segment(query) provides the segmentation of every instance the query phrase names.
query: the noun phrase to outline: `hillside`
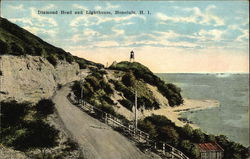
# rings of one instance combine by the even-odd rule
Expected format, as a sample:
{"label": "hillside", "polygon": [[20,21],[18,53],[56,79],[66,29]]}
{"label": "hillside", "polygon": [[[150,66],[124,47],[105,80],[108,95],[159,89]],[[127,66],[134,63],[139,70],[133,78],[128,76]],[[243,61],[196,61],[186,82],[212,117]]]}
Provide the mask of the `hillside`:
{"label": "hillside", "polygon": [[74,56],[60,48],[54,46],[46,42],[22,28],[17,25],[10,22],[6,19],[0,17],[0,55],[4,55],[25,56],[23,55],[40,56],[46,58],[51,64],[55,66],[58,62],[58,60],[63,60],[68,62],[69,63],[75,62],[79,64],[80,68],[85,68],[89,66],[94,66],[99,68],[103,67],[103,65],[92,62],[85,59]]}
{"label": "hillside", "polygon": [[58,86],[75,80],[79,80],[81,73],[80,69],[102,68],[104,65],[99,64],[74,56],[69,53],[46,42],[29,32],[1,17],[0,18],[0,56],[1,63],[0,67],[1,85],[0,96],[1,94],[1,100],[9,99],[14,99],[18,101],[23,101],[36,102],[42,98],[47,98],[51,96]]}

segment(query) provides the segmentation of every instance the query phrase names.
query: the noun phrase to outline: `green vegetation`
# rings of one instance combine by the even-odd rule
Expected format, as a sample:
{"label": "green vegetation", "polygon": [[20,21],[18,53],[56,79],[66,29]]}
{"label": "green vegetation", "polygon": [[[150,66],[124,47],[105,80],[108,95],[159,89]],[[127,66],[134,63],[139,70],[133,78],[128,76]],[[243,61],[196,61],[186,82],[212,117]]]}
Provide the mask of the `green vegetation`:
{"label": "green vegetation", "polygon": [[119,103],[126,108],[131,111],[132,111],[133,105],[133,104],[130,100],[124,99],[120,100],[118,100]]}
{"label": "green vegetation", "polygon": [[55,47],[36,36],[25,30],[16,25],[1,17],[0,18],[0,54],[3,55],[8,55],[23,56],[27,55],[36,56],[41,56],[45,58],[54,66],[56,66],[58,62],[58,60],[65,60],[70,63],[74,62],[78,63],[80,68],[83,69],[88,68],[86,67],[93,66],[99,68],[103,68],[103,65],[92,62],[75,56],[73,56],[69,53],[64,51],[63,49]]}
{"label": "green vegetation", "polygon": [[54,105],[55,107],[55,104],[49,99],[42,99],[36,104],[37,114],[39,117],[43,117],[43,118],[48,116],[49,115],[54,113],[55,109]]}
{"label": "green vegetation", "polygon": [[208,135],[204,133],[199,129],[193,130],[188,124],[183,127],[178,127],[172,122],[164,116],[156,115],[151,115],[153,116],[146,117],[143,121],[139,121],[138,126],[140,129],[150,134],[153,139],[160,141],[165,141],[169,144],[179,149],[188,156],[193,159],[199,159],[199,151],[196,145],[197,143],[216,142],[224,149],[224,159],[232,159],[230,158],[239,159],[247,159],[250,155],[247,148],[237,143],[228,140],[225,136],[221,135],[220,136]]}
{"label": "green vegetation", "polygon": [[10,102],[1,102],[1,128],[7,128],[13,126],[18,126],[19,124],[23,124],[19,121],[23,121],[24,118],[27,113],[27,110],[30,105],[29,103],[17,103],[16,101],[12,101]]}
{"label": "green vegetation", "polygon": [[113,106],[117,104],[111,99],[111,94],[113,94],[113,90],[108,82],[104,79],[103,75],[107,73],[103,70],[98,70],[94,69],[94,72],[92,69],[92,73],[86,77],[84,82],[76,81],[74,83],[72,87],[72,91],[73,91],[77,99],[77,100],[81,100],[81,95],[85,101],[97,107],[103,111],[115,116],[122,120],[127,121],[127,119],[123,116],[115,112]]}
{"label": "green vegetation", "polygon": [[133,80],[133,75],[137,80],[141,80],[140,79],[152,85],[156,86],[161,93],[168,99],[169,103],[170,106],[174,106],[179,105],[183,103],[183,100],[181,94],[180,95],[181,89],[177,87],[173,84],[167,84],[158,77],[155,75],[146,67],[137,62],[130,63],[130,62],[125,61],[117,64],[113,65],[110,66],[109,69],[118,70],[124,71],[130,73],[124,77],[123,78],[123,82],[125,82],[124,84],[127,86],[131,85]]}
{"label": "green vegetation", "polygon": [[147,88],[145,83],[139,80],[137,80],[131,71],[127,71],[122,77],[122,79],[121,81],[117,80],[109,80],[109,82],[113,84],[115,89],[119,92],[122,93],[125,98],[126,99],[119,100],[119,103],[128,109],[132,111],[133,104],[135,101],[135,93],[134,91],[136,88],[137,92],[137,98],[138,108],[143,107],[147,109],[159,109],[159,105],[153,95],[151,91]]}
{"label": "green vegetation", "polygon": [[[1,133],[0,131],[1,138],[0,143],[9,147],[13,147],[14,149],[23,151],[27,151],[35,149],[40,149],[43,159],[45,158],[46,150],[54,147],[58,145],[59,131],[52,126],[46,123],[38,116],[34,118],[30,118],[30,115],[34,110],[30,103],[17,103],[16,101],[12,101],[8,102],[2,101],[1,104]],[[50,114],[54,112],[54,103],[50,100],[43,99],[36,105],[37,113],[42,114],[43,118]],[[43,105],[46,108],[42,108]]]}

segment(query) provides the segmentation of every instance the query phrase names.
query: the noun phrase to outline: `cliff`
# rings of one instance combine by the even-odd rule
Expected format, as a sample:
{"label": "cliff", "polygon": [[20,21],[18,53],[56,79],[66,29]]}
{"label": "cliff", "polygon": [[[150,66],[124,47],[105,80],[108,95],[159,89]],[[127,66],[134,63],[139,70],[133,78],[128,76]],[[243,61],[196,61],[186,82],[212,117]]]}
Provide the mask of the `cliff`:
{"label": "cliff", "polygon": [[39,99],[51,97],[58,86],[79,79],[81,74],[80,69],[88,70],[88,68],[102,68],[102,65],[74,56],[60,48],[55,47],[29,32],[1,17],[0,18],[0,76],[1,80],[0,87],[0,100],[13,99],[19,101],[37,102]]}
{"label": "cliff", "polygon": [[12,99],[22,102],[25,101],[32,102],[36,102],[42,98],[47,98],[51,97],[58,86],[65,84],[72,81],[80,79],[80,73],[79,64],[75,63],[70,64],[64,61],[59,61],[56,67],[49,63],[45,58],[37,56],[28,56],[30,55],[24,57],[8,55],[2,55],[1,58],[1,73],[2,71],[1,80],[1,85],[0,90],[1,96],[1,100]]}

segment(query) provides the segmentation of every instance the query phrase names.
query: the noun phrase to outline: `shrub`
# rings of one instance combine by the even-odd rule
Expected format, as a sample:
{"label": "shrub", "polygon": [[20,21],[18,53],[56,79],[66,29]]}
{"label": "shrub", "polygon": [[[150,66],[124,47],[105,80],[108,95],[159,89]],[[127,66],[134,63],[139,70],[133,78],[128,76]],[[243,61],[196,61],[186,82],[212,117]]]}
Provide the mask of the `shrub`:
{"label": "shrub", "polygon": [[49,55],[47,58],[48,61],[54,66],[58,65],[57,64],[57,58],[53,55]]}
{"label": "shrub", "polygon": [[1,127],[4,128],[8,127],[9,126],[15,126],[20,124],[22,120],[25,116],[27,113],[27,107],[31,104],[27,103],[17,103],[17,101],[13,101],[7,102],[3,101],[0,103],[1,107]]}
{"label": "shrub", "polygon": [[35,53],[32,47],[28,46],[25,46],[24,48],[25,54],[35,55]]}
{"label": "shrub", "polygon": [[44,122],[40,120],[31,122],[25,124],[25,126],[29,131],[24,135],[16,139],[14,144],[16,149],[20,150],[33,149],[39,149],[41,152],[44,159],[46,149],[49,148],[51,148],[58,145],[57,138],[58,140],[59,135],[59,131],[55,129],[55,128]]}
{"label": "shrub", "polygon": [[143,107],[144,105],[145,109],[154,109],[152,108],[158,109],[159,108],[159,104],[155,101],[152,102],[147,98],[143,96],[142,97],[138,97],[138,103],[139,109],[142,105]]}
{"label": "shrub", "polygon": [[66,145],[66,148],[63,149],[66,151],[73,151],[78,149],[79,147],[78,143],[73,140],[70,138],[68,138],[66,142],[63,143]]}
{"label": "shrub", "polygon": [[115,105],[113,100],[109,97],[105,95],[104,94],[101,98],[109,104],[111,105]]}
{"label": "shrub", "polygon": [[188,124],[186,124],[180,131],[182,132],[180,133],[182,136],[182,138],[187,139],[191,139],[193,134],[193,130],[191,126]]}
{"label": "shrub", "polygon": [[199,143],[201,143],[205,142],[205,137],[203,132],[199,129],[194,129],[196,130],[193,130],[192,138],[194,142]]}
{"label": "shrub", "polygon": [[100,89],[100,85],[99,81],[96,77],[92,76],[88,76],[87,78],[86,76],[86,80],[85,78],[86,82],[88,82],[90,84],[93,89],[94,87],[94,90],[96,90]]}
{"label": "shrub", "polygon": [[74,62],[74,60],[73,56],[69,55],[66,55],[66,60],[69,64],[70,63]]}
{"label": "shrub", "polygon": [[41,99],[36,105],[37,112],[39,116],[43,117],[47,117],[46,116],[54,113],[55,109],[55,105],[51,99]]}
{"label": "shrub", "polygon": [[118,100],[119,103],[129,110],[132,111],[133,105],[130,101],[126,99],[121,99],[123,100]]}
{"label": "shrub", "polygon": [[35,54],[39,56],[41,56],[43,52],[43,49],[39,47],[35,47],[34,50],[35,48]]}
{"label": "shrub", "polygon": [[114,93],[113,89],[111,87],[108,83],[104,83],[104,84],[103,88],[105,92],[109,95]]}
{"label": "shrub", "polygon": [[15,43],[11,43],[11,50],[13,55],[23,55],[24,53],[23,54],[23,49],[18,45]]}
{"label": "shrub", "polygon": [[134,86],[135,82],[135,78],[132,72],[131,71],[127,73],[122,77],[122,81],[125,86],[129,87]]}
{"label": "shrub", "polygon": [[139,120],[138,123],[138,127],[139,129],[148,133],[149,133],[149,135],[153,138],[155,138],[157,135],[156,128],[154,124],[153,124],[149,121],[145,121]]}
{"label": "shrub", "polygon": [[158,133],[158,138],[162,141],[166,141],[170,144],[176,146],[178,144],[179,136],[179,135],[173,127],[169,126],[165,125],[167,126],[163,126],[159,128]]}
{"label": "shrub", "polygon": [[103,109],[103,111],[112,115],[116,116],[116,114],[113,108],[113,107],[110,106],[105,104],[103,104],[99,106],[102,111]]}
{"label": "shrub", "polygon": [[0,49],[1,47],[0,51],[0,55],[6,54],[8,50],[8,45],[4,42],[1,40],[0,41]]}

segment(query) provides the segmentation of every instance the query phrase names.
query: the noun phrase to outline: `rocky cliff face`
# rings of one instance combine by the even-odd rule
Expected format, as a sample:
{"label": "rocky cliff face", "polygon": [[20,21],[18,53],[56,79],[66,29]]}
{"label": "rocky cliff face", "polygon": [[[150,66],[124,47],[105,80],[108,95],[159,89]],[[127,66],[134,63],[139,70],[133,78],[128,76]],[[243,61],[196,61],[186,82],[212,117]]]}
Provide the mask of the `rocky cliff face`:
{"label": "rocky cliff face", "polygon": [[79,66],[76,62],[71,64],[64,61],[59,61],[56,67],[49,63],[45,58],[38,56],[22,56],[2,55],[0,61],[1,69],[0,67],[1,72],[0,95],[0,100],[9,100],[13,99],[18,101],[22,101],[37,102],[39,99],[51,97],[58,86],[58,84],[64,84],[76,80],[80,80],[80,71]]}

